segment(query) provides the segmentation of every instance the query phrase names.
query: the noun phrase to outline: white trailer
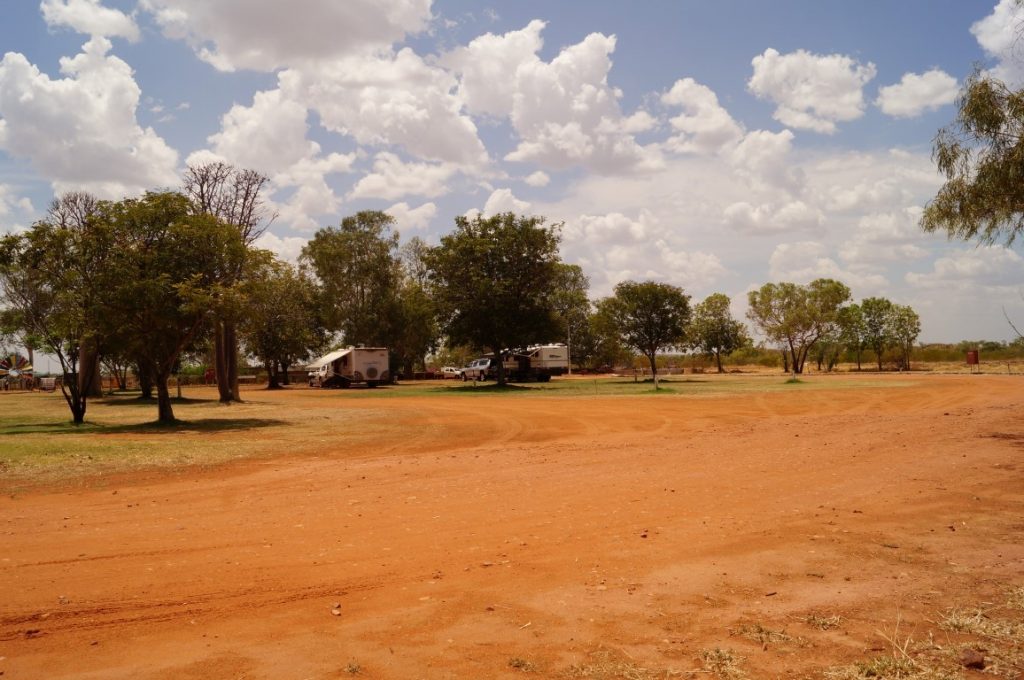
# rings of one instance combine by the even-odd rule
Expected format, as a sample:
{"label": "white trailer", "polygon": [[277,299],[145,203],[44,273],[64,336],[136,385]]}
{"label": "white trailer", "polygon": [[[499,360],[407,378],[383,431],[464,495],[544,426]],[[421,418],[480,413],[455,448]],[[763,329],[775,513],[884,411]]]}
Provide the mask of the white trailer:
{"label": "white trailer", "polygon": [[[506,379],[511,382],[525,382],[530,381],[547,382],[554,376],[562,375],[567,372],[569,364],[568,347],[562,343],[528,347],[524,352],[504,352],[502,356]],[[475,379],[480,380],[497,378],[497,368],[489,357],[484,357],[473,362],[461,371],[463,380]]]}
{"label": "white trailer", "polygon": [[387,348],[348,347],[329,353],[307,366],[310,387],[335,388],[347,388],[354,384],[362,383],[371,388],[390,381],[389,362],[389,354]]}

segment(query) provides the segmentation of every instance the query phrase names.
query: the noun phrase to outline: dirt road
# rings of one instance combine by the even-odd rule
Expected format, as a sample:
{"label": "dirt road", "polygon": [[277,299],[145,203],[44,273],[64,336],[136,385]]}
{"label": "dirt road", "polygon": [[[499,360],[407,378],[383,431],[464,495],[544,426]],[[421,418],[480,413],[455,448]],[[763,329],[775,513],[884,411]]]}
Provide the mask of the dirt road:
{"label": "dirt road", "polygon": [[[699,649],[729,647],[752,677],[815,677],[821,667],[870,655],[886,645],[878,635],[900,621],[900,634],[925,634],[937,610],[1024,583],[1024,382],[1014,377],[924,376],[890,386],[853,388],[837,378],[834,388],[797,392],[754,392],[712,397],[443,397],[376,400],[372,405],[395,426],[377,443],[358,436],[280,441],[280,457],[201,471],[98,481],[86,489],[50,487],[0,499],[0,668],[5,678],[488,678],[612,672],[616,663],[678,673],[699,668]],[[327,396],[299,391],[286,396],[293,408],[323,407]],[[756,640],[742,633],[756,626],[785,632],[789,640]],[[805,623],[809,614],[840,617],[842,626],[824,631]],[[366,405],[350,399],[339,403],[334,418]]]}

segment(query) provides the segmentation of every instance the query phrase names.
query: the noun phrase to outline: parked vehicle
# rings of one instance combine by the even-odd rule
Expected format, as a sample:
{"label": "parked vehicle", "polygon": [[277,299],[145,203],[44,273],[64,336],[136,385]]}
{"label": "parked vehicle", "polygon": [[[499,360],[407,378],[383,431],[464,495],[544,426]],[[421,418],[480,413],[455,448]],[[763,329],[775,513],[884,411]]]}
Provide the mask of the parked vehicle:
{"label": "parked vehicle", "polygon": [[384,348],[349,347],[328,354],[309,365],[308,379],[310,387],[335,388],[347,388],[354,384],[362,383],[371,388],[390,381],[388,349]]}
{"label": "parked vehicle", "polygon": [[491,363],[491,358],[481,358],[473,361],[467,366],[460,370],[460,374],[463,381],[474,380],[485,380],[487,377],[487,373]]}
{"label": "parked vehicle", "polygon": [[[547,382],[554,376],[561,375],[567,372],[569,361],[567,345],[557,344],[528,347],[525,351],[516,353],[506,352],[501,354],[507,381],[512,382],[526,382],[530,381]],[[491,356],[475,360],[461,371],[463,381],[497,379],[497,366],[493,365]]]}
{"label": "parked vehicle", "polygon": [[461,369],[454,367],[450,366],[446,366],[441,368],[440,372],[442,379],[457,379],[461,377]]}

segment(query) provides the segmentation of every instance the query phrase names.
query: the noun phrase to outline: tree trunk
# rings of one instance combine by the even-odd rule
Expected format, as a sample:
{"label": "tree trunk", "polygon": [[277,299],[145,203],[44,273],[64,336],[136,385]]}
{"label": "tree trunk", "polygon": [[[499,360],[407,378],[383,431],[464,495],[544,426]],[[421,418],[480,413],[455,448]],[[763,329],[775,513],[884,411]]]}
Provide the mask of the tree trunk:
{"label": "tree trunk", "polygon": [[857,367],[858,372],[862,371],[862,350],[859,346],[856,351],[856,355]]}
{"label": "tree trunk", "polygon": [[279,360],[279,369],[280,383],[285,386],[290,385],[289,370],[290,364],[283,360]]}
{"label": "tree trunk", "polygon": [[151,371],[140,363],[136,365],[137,376],[139,381],[139,385],[141,393],[139,398],[149,400],[153,398],[153,376]]}
{"label": "tree trunk", "polygon": [[875,351],[876,351],[877,363],[878,370],[880,373],[883,369],[883,361],[882,352],[880,348],[876,348]]}
{"label": "tree trunk", "polygon": [[233,401],[241,402],[239,387],[238,370],[239,348],[235,322],[232,320],[225,323],[225,353],[227,360],[228,381],[230,386]]}
{"label": "tree trunk", "polygon": [[64,372],[61,387],[65,399],[68,404],[73,416],[73,424],[80,425],[84,422],[87,406],[87,396],[79,390],[79,377],[77,373],[72,373]]}
{"label": "tree trunk", "polygon": [[78,378],[79,382],[78,388],[79,392],[88,397],[103,397],[99,354],[94,343],[83,343],[79,348],[78,362],[79,366]]}
{"label": "tree trunk", "polygon": [[268,374],[268,383],[267,390],[274,390],[281,389],[281,385],[279,383],[276,362],[271,360],[264,363]]}
{"label": "tree trunk", "polygon": [[724,369],[722,365],[721,358],[721,351],[715,351],[715,355],[717,368],[717,373],[724,373]]}
{"label": "tree trunk", "polygon": [[783,361],[783,365],[784,373],[789,373],[789,356],[786,350],[781,350],[781,353]]}
{"label": "tree trunk", "polygon": [[649,361],[652,369],[652,373],[654,384],[655,390],[659,389],[658,377],[656,365],[656,357],[655,352],[647,355]]}
{"label": "tree trunk", "polygon": [[233,399],[227,368],[228,363],[225,348],[225,343],[223,323],[220,319],[215,321],[214,354],[214,360],[215,378],[218,390],[220,403],[230,403]]}
{"label": "tree trunk", "polygon": [[158,404],[158,423],[168,424],[175,422],[168,386],[169,375],[166,373],[162,373],[156,376],[156,384]]}

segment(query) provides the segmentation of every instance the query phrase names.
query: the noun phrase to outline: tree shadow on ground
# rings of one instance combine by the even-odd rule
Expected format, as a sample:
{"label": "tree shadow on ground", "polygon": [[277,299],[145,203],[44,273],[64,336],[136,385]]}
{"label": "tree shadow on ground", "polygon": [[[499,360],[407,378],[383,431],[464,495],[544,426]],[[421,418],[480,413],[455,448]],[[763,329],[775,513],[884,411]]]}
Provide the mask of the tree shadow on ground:
{"label": "tree shadow on ground", "polygon": [[[143,406],[155,408],[157,404],[156,398],[145,399],[136,394],[134,395],[119,395],[90,399],[88,403],[106,406]],[[205,399],[200,399],[184,397],[180,398],[172,397],[171,400],[172,405],[206,404],[219,402],[217,398]]]}
{"label": "tree shadow on ground", "polygon": [[257,429],[276,426],[289,425],[287,421],[264,418],[230,418],[220,419],[208,418],[193,420],[177,420],[172,423],[149,422],[114,425],[106,425],[88,422],[77,426],[68,421],[54,422],[0,425],[0,436],[35,434],[62,435],[87,434],[104,435],[131,434],[208,433]]}

